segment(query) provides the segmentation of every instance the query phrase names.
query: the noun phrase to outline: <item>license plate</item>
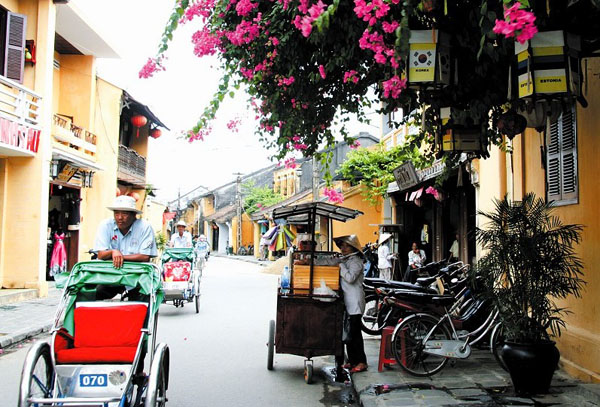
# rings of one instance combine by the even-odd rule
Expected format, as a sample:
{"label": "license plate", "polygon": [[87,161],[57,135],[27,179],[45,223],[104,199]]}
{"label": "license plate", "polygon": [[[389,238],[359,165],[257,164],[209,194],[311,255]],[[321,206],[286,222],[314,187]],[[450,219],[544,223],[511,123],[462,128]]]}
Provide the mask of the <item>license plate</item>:
{"label": "license plate", "polygon": [[107,374],[80,374],[80,387],[107,387]]}

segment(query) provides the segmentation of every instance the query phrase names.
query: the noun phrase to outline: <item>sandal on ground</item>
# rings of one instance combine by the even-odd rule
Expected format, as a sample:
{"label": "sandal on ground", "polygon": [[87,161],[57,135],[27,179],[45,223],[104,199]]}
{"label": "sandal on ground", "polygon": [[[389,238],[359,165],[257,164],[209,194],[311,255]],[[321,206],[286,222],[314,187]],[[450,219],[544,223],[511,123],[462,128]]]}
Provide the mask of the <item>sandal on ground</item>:
{"label": "sandal on ground", "polygon": [[368,367],[367,365],[363,363],[360,363],[354,367],[349,371],[352,373],[356,373],[365,371],[369,368]]}
{"label": "sandal on ground", "polygon": [[346,369],[350,369],[354,367],[352,364],[348,363],[347,363],[343,365],[342,364],[342,368]]}

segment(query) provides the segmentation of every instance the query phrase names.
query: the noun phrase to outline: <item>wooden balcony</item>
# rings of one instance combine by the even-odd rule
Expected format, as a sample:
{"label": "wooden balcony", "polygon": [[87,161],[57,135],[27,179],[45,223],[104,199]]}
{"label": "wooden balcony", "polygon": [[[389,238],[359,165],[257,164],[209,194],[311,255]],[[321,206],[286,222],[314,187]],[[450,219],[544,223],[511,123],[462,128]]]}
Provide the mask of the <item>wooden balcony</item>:
{"label": "wooden balcony", "polygon": [[83,128],[74,124],[73,123],[71,118],[56,113],[53,117],[53,121],[52,134],[56,142],[81,156],[95,161],[97,148],[96,146],[97,140],[97,136],[86,129]]}
{"label": "wooden balcony", "polygon": [[39,115],[42,97],[29,89],[0,75],[0,156],[10,156],[33,157],[37,151],[38,147],[41,130],[39,123]]}
{"label": "wooden balcony", "polygon": [[118,180],[136,186],[145,186],[146,182],[146,158],[137,153],[136,151],[123,145],[119,145],[118,168],[117,176]]}

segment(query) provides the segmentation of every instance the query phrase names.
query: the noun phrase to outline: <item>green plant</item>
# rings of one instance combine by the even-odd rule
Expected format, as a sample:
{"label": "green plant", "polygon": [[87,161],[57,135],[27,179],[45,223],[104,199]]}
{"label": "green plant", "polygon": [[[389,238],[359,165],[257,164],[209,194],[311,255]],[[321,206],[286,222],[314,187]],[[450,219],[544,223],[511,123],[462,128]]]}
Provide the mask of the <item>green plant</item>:
{"label": "green plant", "polygon": [[167,239],[165,235],[161,232],[157,232],[155,236],[156,244],[157,245],[157,249],[162,252],[166,246],[167,242]]}
{"label": "green plant", "polygon": [[365,187],[363,195],[372,205],[377,204],[379,198],[385,195],[387,191],[388,184],[395,180],[392,171],[397,167],[403,163],[410,160],[419,168],[421,168],[431,164],[433,157],[429,155],[422,154],[416,146],[409,144],[394,147],[388,150],[383,144],[379,144],[373,148],[367,149],[360,149],[350,152],[347,157],[338,170],[338,173],[353,184],[361,184]]}
{"label": "green plant", "polygon": [[267,207],[275,204],[285,199],[282,195],[275,193],[272,189],[267,186],[261,187],[255,187],[255,184],[252,180],[242,185],[242,194],[244,197],[244,211],[250,215],[263,207]]}
{"label": "green plant", "polygon": [[476,238],[486,253],[477,264],[477,275],[482,277],[487,293],[499,310],[506,338],[519,343],[538,343],[549,339],[548,329],[552,336],[559,336],[561,327],[565,326],[562,316],[569,311],[559,307],[555,302],[556,299],[563,299],[572,294],[578,297],[585,282],[581,279],[583,265],[575,252],[574,245],[580,242],[582,226],[577,224],[565,225],[557,217],[552,215],[552,202],[548,203],[529,192],[521,201],[510,201],[506,198],[495,201],[495,209],[489,213],[479,212],[479,214],[489,221],[484,229],[476,228]]}

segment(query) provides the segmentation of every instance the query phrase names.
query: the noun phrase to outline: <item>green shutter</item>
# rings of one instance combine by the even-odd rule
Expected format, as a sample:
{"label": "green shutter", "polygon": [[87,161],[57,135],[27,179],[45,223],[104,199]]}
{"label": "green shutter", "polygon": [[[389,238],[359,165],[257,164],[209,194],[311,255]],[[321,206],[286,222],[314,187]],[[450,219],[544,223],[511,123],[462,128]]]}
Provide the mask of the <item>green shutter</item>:
{"label": "green shutter", "polygon": [[549,136],[547,151],[547,194],[548,201],[561,201],[561,192],[560,149],[559,118],[548,126]]}

